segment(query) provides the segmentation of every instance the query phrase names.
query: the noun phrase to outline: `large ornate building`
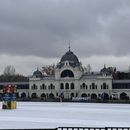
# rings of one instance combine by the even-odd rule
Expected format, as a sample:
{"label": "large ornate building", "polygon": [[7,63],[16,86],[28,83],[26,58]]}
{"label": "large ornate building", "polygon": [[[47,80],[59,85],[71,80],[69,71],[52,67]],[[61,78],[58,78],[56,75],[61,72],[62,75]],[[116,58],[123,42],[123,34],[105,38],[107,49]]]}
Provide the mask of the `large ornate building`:
{"label": "large ornate building", "polygon": [[[104,98],[109,99],[115,98],[120,99],[129,99],[130,97],[130,80],[129,78],[125,79],[122,80],[121,78],[117,80],[113,79],[112,73],[110,73],[106,67],[105,67],[98,72],[88,73],[84,72],[83,69],[81,62],[80,64],[78,57],[69,49],[62,57],[60,61],[56,66],[54,70],[56,72],[52,75],[47,75],[43,73],[37,69],[29,79],[29,82],[16,82],[0,83],[0,97],[1,99],[3,85],[8,84],[13,84],[17,85],[17,97],[19,97],[23,99],[30,98],[46,99],[51,98],[58,98],[61,96],[65,98],[66,99],[79,98],[84,97],[88,99],[100,99]],[[124,77],[124,73],[122,76],[119,77]],[[125,76],[126,77],[128,77],[128,75]]]}
{"label": "large ornate building", "polygon": [[105,67],[98,73],[85,73],[83,70],[82,64],[79,61],[77,56],[69,49],[62,57],[60,61],[57,65],[55,69],[55,75],[46,75],[42,74],[39,70],[36,70],[33,74],[33,75],[29,80],[29,93],[32,98],[38,97],[45,98],[56,98],[60,96],[61,95],[65,98],[82,97],[86,97],[91,99],[95,99],[99,98],[103,95],[107,98],[109,98],[112,93],[112,78],[111,74],[107,73]]}

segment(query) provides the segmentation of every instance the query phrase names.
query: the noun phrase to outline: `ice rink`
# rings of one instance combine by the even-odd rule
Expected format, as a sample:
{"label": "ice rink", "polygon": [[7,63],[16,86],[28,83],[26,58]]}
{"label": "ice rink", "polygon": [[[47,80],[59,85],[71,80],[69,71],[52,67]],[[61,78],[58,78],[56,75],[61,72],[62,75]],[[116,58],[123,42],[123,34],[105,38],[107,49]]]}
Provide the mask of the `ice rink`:
{"label": "ice rink", "polygon": [[82,103],[57,103],[53,102],[49,103],[41,102],[21,102],[17,103],[17,109],[15,110],[2,110],[2,102],[0,102],[0,129],[13,128],[54,128],[64,126],[81,126],[92,127],[96,126],[97,127],[122,126],[129,127],[130,125],[130,104],[112,104]]}

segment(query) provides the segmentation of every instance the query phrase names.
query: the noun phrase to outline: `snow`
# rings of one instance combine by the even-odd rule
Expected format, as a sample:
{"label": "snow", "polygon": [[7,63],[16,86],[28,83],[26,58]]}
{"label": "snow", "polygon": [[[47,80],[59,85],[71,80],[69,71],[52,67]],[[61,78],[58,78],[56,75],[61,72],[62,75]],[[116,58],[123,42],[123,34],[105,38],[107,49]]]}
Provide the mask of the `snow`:
{"label": "snow", "polygon": [[27,128],[53,128],[65,126],[80,126],[85,127],[83,126],[90,127],[120,127],[129,127],[130,125],[130,104],[111,104],[91,103],[62,103],[48,102],[50,103],[42,102],[18,102],[17,105],[17,109],[15,110],[2,110],[2,102],[0,102],[0,129],[6,129],[10,128],[14,129]]}

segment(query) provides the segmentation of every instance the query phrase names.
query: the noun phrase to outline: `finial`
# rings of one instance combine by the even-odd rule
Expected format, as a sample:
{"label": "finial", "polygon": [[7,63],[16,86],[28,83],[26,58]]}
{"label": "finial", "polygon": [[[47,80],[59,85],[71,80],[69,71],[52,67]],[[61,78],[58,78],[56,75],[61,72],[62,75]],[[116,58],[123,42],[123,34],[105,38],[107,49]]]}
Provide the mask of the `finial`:
{"label": "finial", "polygon": [[71,50],[70,43],[70,39],[69,42],[69,52]]}

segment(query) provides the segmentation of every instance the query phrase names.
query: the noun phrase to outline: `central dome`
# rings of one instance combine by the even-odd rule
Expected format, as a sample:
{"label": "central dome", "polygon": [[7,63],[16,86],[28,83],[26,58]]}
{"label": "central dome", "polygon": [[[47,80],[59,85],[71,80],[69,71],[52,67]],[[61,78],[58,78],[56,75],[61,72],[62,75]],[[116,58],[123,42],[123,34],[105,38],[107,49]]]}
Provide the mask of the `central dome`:
{"label": "central dome", "polygon": [[70,51],[66,52],[66,54],[62,56],[61,61],[62,62],[68,61],[72,63],[79,63],[79,61],[77,57],[73,52],[69,50]]}
{"label": "central dome", "polygon": [[80,65],[80,63],[76,55],[71,51],[70,52],[70,48],[69,51],[66,52],[62,57],[57,67],[59,68],[63,67],[66,62],[67,61],[71,67],[81,66]]}

